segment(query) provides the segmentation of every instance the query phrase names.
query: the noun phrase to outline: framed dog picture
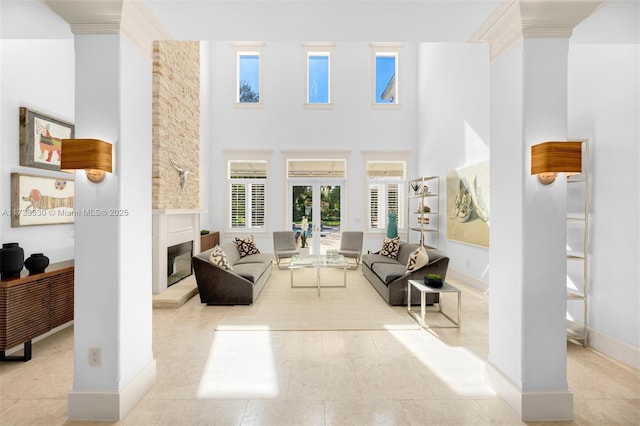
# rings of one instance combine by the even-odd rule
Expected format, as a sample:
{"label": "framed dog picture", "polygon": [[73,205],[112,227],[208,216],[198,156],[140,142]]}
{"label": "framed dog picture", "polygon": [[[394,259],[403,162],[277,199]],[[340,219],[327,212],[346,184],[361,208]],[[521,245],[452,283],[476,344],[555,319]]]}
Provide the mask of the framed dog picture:
{"label": "framed dog picture", "polygon": [[18,173],[11,173],[11,226],[16,227],[40,225],[74,223],[74,183],[73,179],[38,176]]}
{"label": "framed dog picture", "polygon": [[24,107],[20,107],[19,128],[20,158],[20,165],[25,166],[51,170],[60,171],[61,149],[61,139],[74,138],[74,125],[65,121],[51,117]]}

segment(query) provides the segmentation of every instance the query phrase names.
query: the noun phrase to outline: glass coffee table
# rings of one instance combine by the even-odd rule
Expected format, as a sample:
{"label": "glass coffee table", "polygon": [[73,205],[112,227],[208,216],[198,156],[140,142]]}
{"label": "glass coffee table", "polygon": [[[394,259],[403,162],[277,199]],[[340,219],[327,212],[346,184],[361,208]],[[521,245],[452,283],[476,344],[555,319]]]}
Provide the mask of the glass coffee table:
{"label": "glass coffee table", "polygon": [[[293,271],[296,269],[309,268],[316,268],[316,285],[319,297],[321,288],[346,288],[346,272],[349,265],[343,255],[297,255],[292,257],[288,268],[291,272],[291,288],[312,288],[312,286],[304,285],[294,285]],[[320,280],[320,268],[334,268],[343,269],[343,285],[321,285]]]}

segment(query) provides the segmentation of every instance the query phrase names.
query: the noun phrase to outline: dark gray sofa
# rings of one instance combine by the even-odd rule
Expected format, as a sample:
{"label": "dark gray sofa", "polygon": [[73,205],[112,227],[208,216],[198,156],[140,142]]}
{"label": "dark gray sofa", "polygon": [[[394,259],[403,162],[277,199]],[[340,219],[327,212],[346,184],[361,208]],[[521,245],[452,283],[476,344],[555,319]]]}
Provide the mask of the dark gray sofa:
{"label": "dark gray sofa", "polygon": [[241,258],[235,242],[220,244],[233,268],[232,272],[222,268],[208,261],[213,248],[191,257],[201,302],[210,305],[246,305],[255,302],[265,285],[272,272],[273,253],[262,253],[250,255]]}
{"label": "dark gray sofa", "polygon": [[[406,267],[410,254],[420,245],[401,242],[397,260],[382,255],[371,253],[362,256],[362,270],[363,274],[389,305],[407,305],[407,281],[412,280],[424,281],[424,275],[430,273],[440,274],[443,280],[445,280],[449,262],[449,258],[433,250],[427,250],[429,257],[429,263],[418,270],[407,273]],[[412,305],[420,305],[420,292],[412,290]],[[429,294],[426,299],[427,304],[438,303],[438,294]]]}

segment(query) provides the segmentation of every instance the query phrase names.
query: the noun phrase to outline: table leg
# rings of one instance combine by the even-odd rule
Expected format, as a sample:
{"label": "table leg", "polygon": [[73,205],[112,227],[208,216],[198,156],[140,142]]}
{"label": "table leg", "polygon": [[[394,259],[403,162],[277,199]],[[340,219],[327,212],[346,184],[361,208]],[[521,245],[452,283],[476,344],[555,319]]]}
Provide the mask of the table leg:
{"label": "table leg", "polygon": [[425,292],[421,291],[421,324],[420,324],[423,328],[425,325],[426,303],[426,296]]}
{"label": "table leg", "polygon": [[407,281],[407,312],[411,313],[411,289],[412,285]]}

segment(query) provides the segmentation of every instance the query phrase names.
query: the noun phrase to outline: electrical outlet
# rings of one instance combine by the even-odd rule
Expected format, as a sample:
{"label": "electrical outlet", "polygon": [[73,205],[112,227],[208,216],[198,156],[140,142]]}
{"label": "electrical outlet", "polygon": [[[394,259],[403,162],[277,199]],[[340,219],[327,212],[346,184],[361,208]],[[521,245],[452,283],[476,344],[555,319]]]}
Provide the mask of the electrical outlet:
{"label": "electrical outlet", "polygon": [[101,349],[99,348],[90,348],[89,351],[89,365],[92,366],[100,366],[101,364]]}

